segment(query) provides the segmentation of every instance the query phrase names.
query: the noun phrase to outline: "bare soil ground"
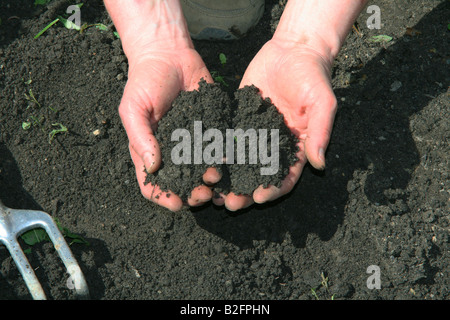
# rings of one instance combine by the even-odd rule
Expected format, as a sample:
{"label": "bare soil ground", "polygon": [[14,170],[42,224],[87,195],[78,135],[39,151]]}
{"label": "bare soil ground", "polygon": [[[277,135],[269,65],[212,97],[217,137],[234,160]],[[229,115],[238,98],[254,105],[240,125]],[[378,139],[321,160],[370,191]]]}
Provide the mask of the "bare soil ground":
{"label": "bare soil ground", "polygon": [[[87,279],[92,299],[265,299],[277,300],[300,299],[428,299],[443,300],[449,298],[450,245],[449,166],[450,151],[449,68],[449,30],[450,2],[441,0],[375,1],[381,10],[381,30],[367,29],[366,22],[371,15],[364,10],[356,22],[359,29],[350,33],[333,69],[333,84],[339,103],[339,110],[327,156],[327,170],[318,173],[308,166],[291,194],[272,203],[232,213],[213,205],[172,213],[145,200],[140,194],[128,150],[128,142],[117,111],[127,76],[127,60],[112,30],[104,31],[91,27],[80,33],[56,23],[37,39],[32,38],[57,16],[63,14],[70,2],[54,0],[47,6],[35,6],[31,0],[0,0],[0,199],[9,207],[45,210],[72,232],[85,238],[90,245],[75,243],[70,245]],[[248,63],[270,37],[284,7],[277,1],[267,1],[265,15],[257,27],[245,39],[229,43],[194,42],[210,71],[220,71],[232,92],[236,89]],[[51,244],[44,242],[26,248],[28,257],[50,299],[75,299],[74,292],[67,287],[67,275]],[[6,249],[0,247],[0,299],[31,299],[26,287]],[[86,0],[81,10],[82,23],[112,25],[101,0]],[[367,286],[369,266],[379,266],[381,289],[372,289]],[[55,134],[50,144],[49,135],[55,123],[63,124],[69,132]],[[376,43],[370,41],[373,35],[390,35],[392,41]],[[223,53],[229,58],[223,69],[218,54]],[[31,90],[40,105],[26,99]]]}

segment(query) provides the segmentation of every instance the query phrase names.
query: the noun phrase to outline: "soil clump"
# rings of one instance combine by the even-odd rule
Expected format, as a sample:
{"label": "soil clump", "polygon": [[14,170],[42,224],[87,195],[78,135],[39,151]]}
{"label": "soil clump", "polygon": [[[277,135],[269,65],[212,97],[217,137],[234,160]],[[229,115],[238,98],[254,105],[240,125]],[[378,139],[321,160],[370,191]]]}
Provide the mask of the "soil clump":
{"label": "soil clump", "polygon": [[[286,125],[283,116],[269,98],[263,99],[255,86],[249,86],[236,90],[234,99],[229,98],[228,94],[222,90],[220,84],[209,84],[202,80],[197,91],[182,91],[174,101],[171,109],[159,122],[155,135],[160,145],[162,160],[160,168],[154,173],[148,174],[145,183],[159,186],[163,192],[174,192],[185,201],[194,188],[204,184],[202,177],[208,167],[215,167],[222,175],[222,179],[214,188],[214,192],[226,194],[230,193],[250,195],[260,184],[267,188],[270,184],[280,188],[283,178],[289,173],[289,167],[297,162],[298,140]],[[189,145],[187,149],[181,146],[180,141]],[[208,132],[211,128],[216,135],[210,136]],[[212,148],[214,142],[221,148]]]}

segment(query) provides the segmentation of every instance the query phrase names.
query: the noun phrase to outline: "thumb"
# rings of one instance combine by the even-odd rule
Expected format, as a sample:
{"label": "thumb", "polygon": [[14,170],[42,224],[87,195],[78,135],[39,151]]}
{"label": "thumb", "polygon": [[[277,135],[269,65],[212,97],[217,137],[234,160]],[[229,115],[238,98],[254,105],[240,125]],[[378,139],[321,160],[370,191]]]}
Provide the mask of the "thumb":
{"label": "thumb", "polygon": [[161,153],[158,143],[151,127],[150,119],[151,113],[153,109],[140,105],[133,99],[128,98],[128,97],[125,93],[124,96],[119,107],[119,114],[128,137],[130,146],[137,155],[141,158],[147,173],[152,173],[159,169],[161,162]]}
{"label": "thumb", "polygon": [[308,160],[314,168],[321,170],[325,169],[325,152],[328,146],[330,139],[332,130],[337,107],[337,103],[336,98],[331,88],[325,92],[322,91],[320,97],[314,106],[311,106],[311,110],[308,121],[308,125],[307,136],[305,142],[305,152]]}

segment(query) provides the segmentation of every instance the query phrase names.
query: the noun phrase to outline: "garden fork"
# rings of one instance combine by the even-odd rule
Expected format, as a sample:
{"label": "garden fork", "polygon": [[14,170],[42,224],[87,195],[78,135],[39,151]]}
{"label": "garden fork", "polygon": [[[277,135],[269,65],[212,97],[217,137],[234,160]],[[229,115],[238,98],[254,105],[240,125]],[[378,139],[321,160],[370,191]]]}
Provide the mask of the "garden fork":
{"label": "garden fork", "polygon": [[40,283],[19,244],[18,237],[23,233],[31,229],[38,228],[42,228],[46,231],[65,266],[72,282],[68,286],[74,288],[78,297],[82,299],[89,299],[89,293],[87,284],[81,270],[63,236],[51,216],[44,212],[33,210],[22,210],[6,208],[0,200],[0,243],[4,244],[8,250],[16,264],[34,300],[45,300],[46,296]]}

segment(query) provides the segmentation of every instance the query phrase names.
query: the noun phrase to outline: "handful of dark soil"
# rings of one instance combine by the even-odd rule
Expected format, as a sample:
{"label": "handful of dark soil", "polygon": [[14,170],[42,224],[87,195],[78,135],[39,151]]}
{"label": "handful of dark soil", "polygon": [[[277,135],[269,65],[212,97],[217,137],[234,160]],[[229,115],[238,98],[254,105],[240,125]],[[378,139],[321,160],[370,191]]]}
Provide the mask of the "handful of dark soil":
{"label": "handful of dark soil", "polygon": [[260,184],[267,188],[270,184],[279,187],[282,181],[289,171],[289,167],[299,160],[296,156],[298,149],[296,137],[285,124],[283,117],[269,99],[262,99],[259,93],[259,89],[254,86],[248,86],[236,91],[234,101],[216,84],[208,84],[202,80],[197,91],[182,91],[174,101],[171,108],[159,122],[155,136],[160,145],[162,160],[161,166],[155,173],[147,175],[145,183],[157,185],[164,191],[170,191],[178,195],[185,202],[193,189],[203,184],[202,176],[209,167],[214,167],[223,174],[221,181],[212,188],[216,192],[226,194],[230,193],[251,195]]}

